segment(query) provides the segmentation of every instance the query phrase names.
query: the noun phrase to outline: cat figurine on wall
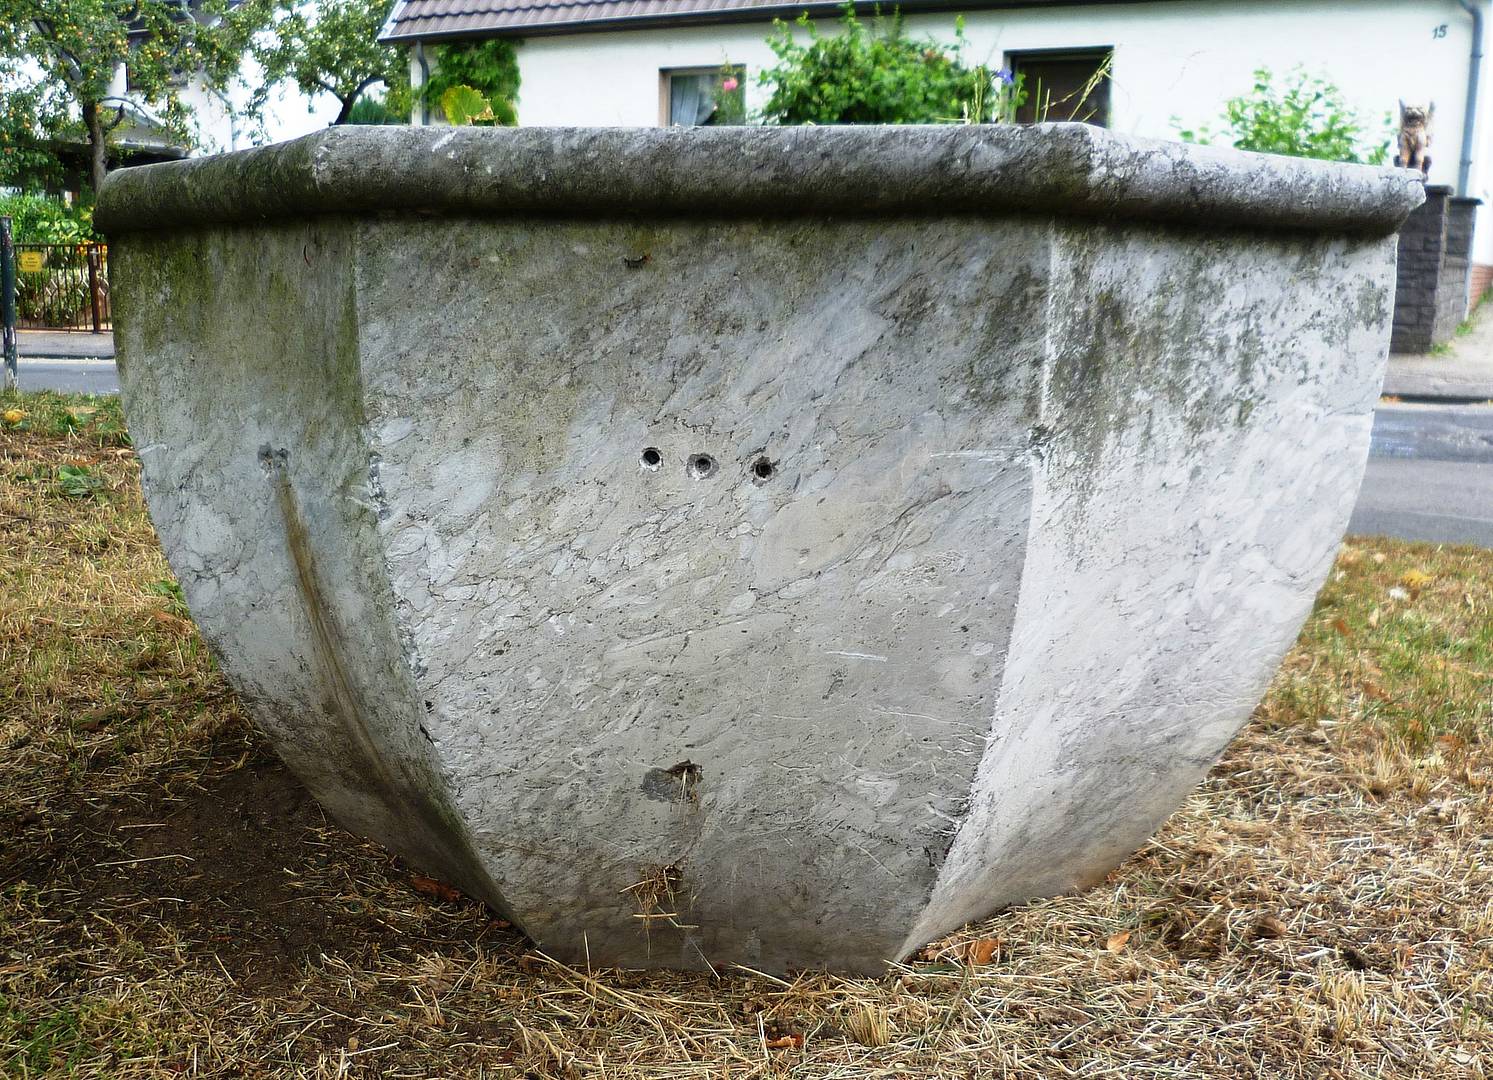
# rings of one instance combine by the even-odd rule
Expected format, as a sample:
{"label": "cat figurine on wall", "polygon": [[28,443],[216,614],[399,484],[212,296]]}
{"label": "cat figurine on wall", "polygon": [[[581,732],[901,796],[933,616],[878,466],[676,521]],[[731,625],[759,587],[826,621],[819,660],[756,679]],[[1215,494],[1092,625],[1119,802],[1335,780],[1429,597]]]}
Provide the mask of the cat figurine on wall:
{"label": "cat figurine on wall", "polygon": [[1418,169],[1423,175],[1428,176],[1431,163],[1429,148],[1431,144],[1431,126],[1434,115],[1434,101],[1427,106],[1407,105],[1402,99],[1399,103],[1400,127],[1398,135],[1398,151],[1393,162],[1398,166]]}

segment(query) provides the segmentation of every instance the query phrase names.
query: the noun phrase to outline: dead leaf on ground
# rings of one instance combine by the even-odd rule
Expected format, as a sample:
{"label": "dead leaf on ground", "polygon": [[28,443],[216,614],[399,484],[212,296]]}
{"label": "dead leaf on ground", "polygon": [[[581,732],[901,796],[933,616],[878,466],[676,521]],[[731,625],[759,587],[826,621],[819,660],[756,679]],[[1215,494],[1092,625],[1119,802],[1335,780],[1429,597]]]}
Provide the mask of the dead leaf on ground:
{"label": "dead leaf on ground", "polygon": [[1001,938],[981,938],[970,942],[966,953],[969,963],[973,966],[984,966],[989,964],[998,953],[1001,942]]}
{"label": "dead leaf on ground", "polygon": [[151,613],[152,618],[161,625],[179,633],[188,633],[193,629],[190,621],[162,610],[154,609]]}
{"label": "dead leaf on ground", "polygon": [[455,903],[463,901],[465,897],[461,891],[438,880],[420,875],[412,875],[410,881],[412,888],[417,892],[443,901]]}
{"label": "dead leaf on ground", "polygon": [[1255,926],[1256,937],[1277,939],[1284,937],[1289,931],[1287,924],[1276,915],[1264,915]]}
{"label": "dead leaf on ground", "polygon": [[804,1043],[804,1036],[795,1033],[775,1038],[767,1039],[765,1043],[768,1049],[794,1049],[801,1048]]}
{"label": "dead leaf on ground", "polygon": [[1107,940],[1105,946],[1106,950],[1114,954],[1120,953],[1126,946],[1132,935],[1132,930],[1124,930],[1111,935]]}

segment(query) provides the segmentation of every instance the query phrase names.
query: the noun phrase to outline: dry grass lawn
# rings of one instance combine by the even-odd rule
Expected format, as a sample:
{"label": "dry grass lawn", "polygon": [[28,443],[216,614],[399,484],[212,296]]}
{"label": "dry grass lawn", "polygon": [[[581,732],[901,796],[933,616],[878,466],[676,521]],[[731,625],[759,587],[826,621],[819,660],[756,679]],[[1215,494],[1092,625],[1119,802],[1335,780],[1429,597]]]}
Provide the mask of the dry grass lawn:
{"label": "dry grass lawn", "polygon": [[1091,892],[1024,905],[968,929],[877,981],[806,974],[787,982],[737,970],[708,975],[570,970],[537,953],[482,906],[454,897],[327,821],[249,727],[192,628],[141,505],[137,465],[114,403],[36,395],[0,399],[0,1077],[172,1076],[723,1078],[770,1077],[1485,1078],[1493,1064],[1493,552],[1362,539],[1350,543],[1268,698],[1215,771],[1148,846]]}

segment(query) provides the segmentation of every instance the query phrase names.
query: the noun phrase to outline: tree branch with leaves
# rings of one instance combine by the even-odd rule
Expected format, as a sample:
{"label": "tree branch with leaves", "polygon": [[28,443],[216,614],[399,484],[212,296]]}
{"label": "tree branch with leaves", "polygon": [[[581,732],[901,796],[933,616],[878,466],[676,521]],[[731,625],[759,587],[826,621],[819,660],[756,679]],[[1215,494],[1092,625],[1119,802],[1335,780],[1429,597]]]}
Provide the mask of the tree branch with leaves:
{"label": "tree branch with leaves", "polygon": [[377,38],[388,13],[389,0],[320,0],[315,5],[297,0],[282,0],[271,18],[271,27],[256,46],[254,55],[264,69],[263,81],[251,100],[251,107],[262,107],[274,85],[292,81],[307,98],[330,93],[341,106],[333,124],[348,123],[358,102],[371,89],[379,85],[394,86],[408,83],[407,56],[401,49],[380,43]]}
{"label": "tree branch with leaves", "polygon": [[64,168],[55,148],[54,139],[70,127],[66,100],[49,87],[23,78],[16,73],[0,73],[0,188],[35,189],[57,184],[63,179]]}
{"label": "tree branch with leaves", "polygon": [[[0,0],[0,58],[22,65],[28,60],[40,67],[42,88],[67,99],[70,121],[76,122],[89,151],[90,180],[96,192],[108,168],[113,133],[134,116],[147,117],[161,126],[164,134],[186,148],[192,145],[191,110],[180,94],[189,79],[220,89],[236,76],[242,58],[265,13],[258,3],[234,3],[230,0]],[[120,69],[129,71],[124,93],[113,93]]]}

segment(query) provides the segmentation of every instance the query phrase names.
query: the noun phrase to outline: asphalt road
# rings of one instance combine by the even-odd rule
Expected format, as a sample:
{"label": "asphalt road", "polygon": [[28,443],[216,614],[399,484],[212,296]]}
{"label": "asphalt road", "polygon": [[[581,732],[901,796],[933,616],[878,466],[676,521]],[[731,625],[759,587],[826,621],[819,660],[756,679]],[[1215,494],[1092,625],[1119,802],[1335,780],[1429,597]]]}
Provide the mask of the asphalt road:
{"label": "asphalt road", "polygon": [[[1355,512],[1348,528],[1350,533],[1493,547],[1493,405],[1382,405],[1376,416],[1371,455]],[[112,362],[107,360],[22,360],[19,365],[22,389],[51,389],[95,393],[118,393],[118,379]]]}
{"label": "asphalt road", "polygon": [[1493,547],[1493,405],[1458,406],[1397,404],[1382,406],[1376,414],[1370,460],[1349,529],[1351,533]]}
{"label": "asphalt road", "polygon": [[51,390],[97,394],[119,393],[118,377],[113,360],[81,359],[30,359],[22,357],[18,364],[18,382],[21,390]]}

